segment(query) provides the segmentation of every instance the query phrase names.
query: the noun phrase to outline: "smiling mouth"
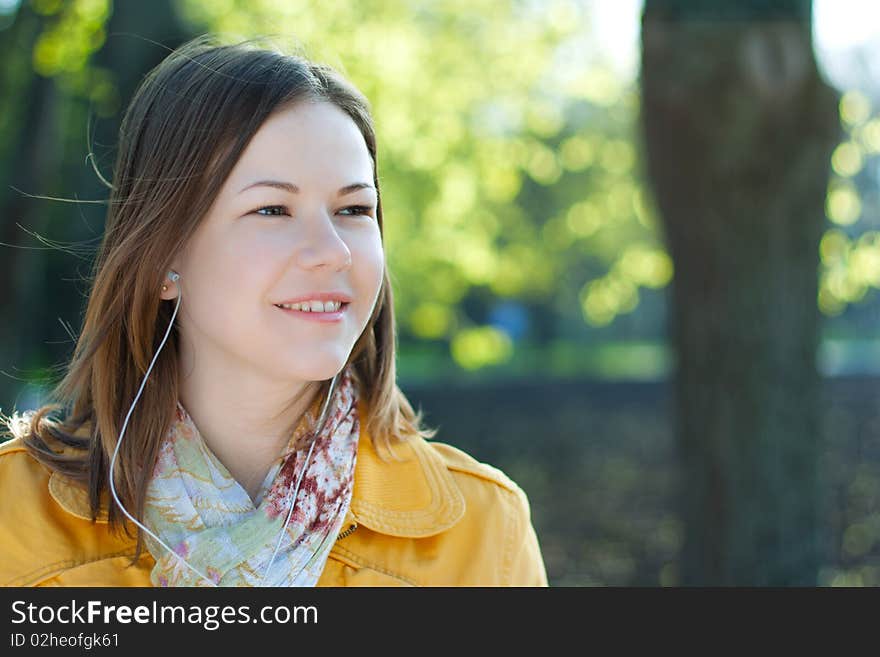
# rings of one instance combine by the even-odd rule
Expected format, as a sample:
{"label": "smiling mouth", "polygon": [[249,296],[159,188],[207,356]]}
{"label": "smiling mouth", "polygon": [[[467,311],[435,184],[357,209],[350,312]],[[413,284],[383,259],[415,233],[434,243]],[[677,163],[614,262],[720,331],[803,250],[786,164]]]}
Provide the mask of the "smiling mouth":
{"label": "smiling mouth", "polygon": [[334,325],[341,323],[345,318],[347,314],[347,309],[350,303],[341,303],[335,311],[332,304],[329,309],[312,311],[308,307],[304,309],[291,308],[273,304],[288,317],[311,323]]}
{"label": "smiling mouth", "polygon": [[283,310],[313,314],[332,314],[339,313],[345,310],[351,304],[348,302],[339,302],[331,305],[326,303],[320,308],[313,309],[309,304],[272,304],[276,307]]}

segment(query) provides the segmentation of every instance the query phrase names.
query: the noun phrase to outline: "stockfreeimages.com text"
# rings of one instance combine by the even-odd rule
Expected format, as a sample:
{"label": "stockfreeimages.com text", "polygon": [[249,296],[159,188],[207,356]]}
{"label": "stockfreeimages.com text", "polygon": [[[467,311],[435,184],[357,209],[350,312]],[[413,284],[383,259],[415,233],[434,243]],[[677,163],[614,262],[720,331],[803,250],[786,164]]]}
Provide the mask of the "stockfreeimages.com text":
{"label": "stockfreeimages.com text", "polygon": [[198,624],[211,631],[218,629],[223,624],[262,623],[266,624],[317,623],[318,617],[317,608],[313,606],[302,606],[268,605],[262,607],[253,615],[250,606],[212,605],[201,607],[197,605],[166,605],[153,601],[151,605],[105,605],[101,600],[90,600],[83,604],[73,600],[68,604],[56,605],[37,605],[18,600],[12,603],[13,624],[29,623],[34,625],[57,623],[63,624],[78,623],[111,623],[128,624],[133,622],[143,624]]}

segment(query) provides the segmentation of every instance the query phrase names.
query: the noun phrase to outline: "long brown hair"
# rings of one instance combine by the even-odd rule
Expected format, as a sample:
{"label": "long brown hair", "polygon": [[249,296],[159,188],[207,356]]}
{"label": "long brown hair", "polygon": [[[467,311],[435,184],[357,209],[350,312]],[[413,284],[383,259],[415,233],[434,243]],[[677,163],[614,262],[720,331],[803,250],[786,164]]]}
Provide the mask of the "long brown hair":
{"label": "long brown hair", "polygon": [[[225,46],[208,34],[192,40],[177,49],[147,75],[131,100],[122,121],[104,234],[92,271],[92,285],[79,338],[64,376],[49,393],[47,403],[24,418],[9,418],[8,428],[42,464],[87,487],[93,521],[100,512],[102,493],[108,490],[108,467],[123,420],[170,321],[175,300],[162,301],[157,293],[176,253],[195,231],[249,141],[272,112],[304,100],[330,101],[349,115],[361,131],[373,161],[375,188],[379,190],[376,139],[368,100],[336,70],[300,55],[254,45],[254,39]],[[389,448],[416,435],[431,439],[437,430],[422,429],[421,420],[396,384],[395,324],[392,293],[387,265],[374,311],[349,358],[360,397],[365,403],[368,417],[361,419],[377,448]],[[142,521],[147,487],[162,438],[171,425],[178,392],[178,332],[174,328],[155,365],[125,432],[138,438],[124,441],[119,451],[116,490],[122,502],[134,517]],[[120,510],[111,502],[108,515],[112,529],[130,531]],[[313,399],[326,397],[331,382],[322,382]],[[59,444],[79,448],[64,456],[51,448]],[[377,208],[378,223],[384,240],[381,195]],[[136,560],[142,551],[143,532],[138,528]],[[53,418],[48,414],[60,411],[63,417]]]}

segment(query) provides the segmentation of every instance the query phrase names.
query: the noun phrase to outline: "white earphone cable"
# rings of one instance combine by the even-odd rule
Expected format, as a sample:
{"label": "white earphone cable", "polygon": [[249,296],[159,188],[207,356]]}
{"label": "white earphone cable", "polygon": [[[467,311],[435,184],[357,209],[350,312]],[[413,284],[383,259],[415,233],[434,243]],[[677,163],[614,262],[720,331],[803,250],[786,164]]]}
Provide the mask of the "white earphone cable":
{"label": "white earphone cable", "polygon": [[[177,302],[165,334],[146,372],[145,376],[124,420],[111,460],[109,468],[109,480],[111,493],[115,501],[125,516],[153,538],[184,565],[212,586],[219,586],[190,564],[160,538],[137,520],[125,509],[116,492],[115,485],[115,464],[126,428],[134,408],[142,393],[147,380],[159,354],[167,341],[180,305],[182,297],[182,286],[178,285],[178,291]],[[307,469],[317,435],[317,430],[297,482],[296,486],[289,495],[293,497],[286,520],[281,531],[272,557],[261,580],[262,585],[277,554],[284,534],[291,517],[297,494],[304,474]],[[317,426],[322,429],[331,396],[339,373],[333,378],[327,398],[324,403]],[[176,283],[180,277],[176,272],[170,272],[168,277]]]}
{"label": "white earphone cable", "polygon": [[171,548],[159,537],[135,519],[125,508],[116,494],[114,480],[115,464],[125,431],[132,412],[141,395],[148,377],[171,331],[182,297],[181,286],[178,286],[178,295],[176,305],[164,337],[146,372],[145,376],[124,420],[110,464],[110,487],[112,495],[122,512],[135,524],[141,528],[173,555],[183,564],[212,586],[217,586],[214,582],[191,565]]}

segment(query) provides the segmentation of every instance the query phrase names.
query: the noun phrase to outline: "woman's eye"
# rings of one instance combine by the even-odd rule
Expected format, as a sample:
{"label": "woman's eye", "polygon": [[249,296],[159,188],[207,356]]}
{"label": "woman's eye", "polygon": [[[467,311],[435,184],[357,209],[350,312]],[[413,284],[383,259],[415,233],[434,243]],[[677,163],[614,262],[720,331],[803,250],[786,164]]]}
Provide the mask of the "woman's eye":
{"label": "woman's eye", "polygon": [[372,211],[372,207],[368,206],[350,206],[342,209],[342,211],[349,210],[353,210],[355,215],[362,215],[371,216]]}
{"label": "woman's eye", "polygon": [[[263,216],[283,216],[288,214],[286,206],[272,205],[269,206],[264,206],[254,210],[254,213],[260,214]],[[353,211],[349,216],[361,215],[372,216],[373,207],[369,206],[349,206],[339,211],[342,212]],[[264,210],[269,210],[272,212],[263,213]],[[280,210],[280,212],[275,211]]]}
{"label": "woman's eye", "polygon": [[286,207],[280,206],[274,205],[276,206],[264,206],[254,211],[256,213],[261,214],[261,210],[281,210],[281,213],[277,213],[273,212],[268,214],[264,214],[263,216],[281,216],[282,214],[286,214]]}

